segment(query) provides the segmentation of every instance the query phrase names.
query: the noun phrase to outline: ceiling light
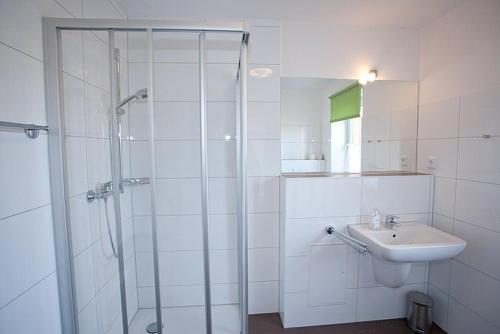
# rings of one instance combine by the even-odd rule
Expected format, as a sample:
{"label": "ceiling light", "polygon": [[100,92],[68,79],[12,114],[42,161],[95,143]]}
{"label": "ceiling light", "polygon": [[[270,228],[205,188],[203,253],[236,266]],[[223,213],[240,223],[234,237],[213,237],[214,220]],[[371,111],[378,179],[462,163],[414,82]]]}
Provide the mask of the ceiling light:
{"label": "ceiling light", "polygon": [[268,77],[272,75],[272,69],[267,67],[259,67],[257,68],[253,68],[249,70],[249,74],[254,77],[263,78],[264,78]]}
{"label": "ceiling light", "polygon": [[368,82],[372,82],[376,79],[378,74],[377,70],[373,69],[369,71],[368,76]]}
{"label": "ceiling light", "polygon": [[365,74],[359,79],[359,83],[362,85],[366,85],[368,82],[372,82],[376,80],[378,73],[376,69],[372,69],[366,74]]}

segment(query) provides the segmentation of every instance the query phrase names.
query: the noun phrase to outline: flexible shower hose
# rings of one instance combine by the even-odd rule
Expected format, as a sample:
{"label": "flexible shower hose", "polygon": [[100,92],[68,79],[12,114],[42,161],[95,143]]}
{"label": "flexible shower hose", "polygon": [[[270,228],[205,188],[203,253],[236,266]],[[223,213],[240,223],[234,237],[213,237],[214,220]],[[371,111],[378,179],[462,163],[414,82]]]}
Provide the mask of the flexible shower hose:
{"label": "flexible shower hose", "polygon": [[114,242],[112,235],[112,231],[111,230],[109,216],[108,212],[107,197],[104,197],[104,204],[105,208],[106,222],[108,233],[109,238],[113,254],[113,255],[116,259],[118,257],[117,254]]}

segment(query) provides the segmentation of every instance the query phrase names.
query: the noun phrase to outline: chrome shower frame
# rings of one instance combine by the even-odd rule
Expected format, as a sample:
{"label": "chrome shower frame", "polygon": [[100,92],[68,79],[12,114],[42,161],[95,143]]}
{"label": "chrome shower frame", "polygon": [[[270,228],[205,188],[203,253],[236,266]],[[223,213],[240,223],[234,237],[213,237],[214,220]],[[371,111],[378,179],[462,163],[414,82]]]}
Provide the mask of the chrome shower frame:
{"label": "chrome shower frame", "polygon": [[[64,120],[64,101],[62,73],[62,30],[99,31],[108,32],[110,38],[109,55],[111,62],[115,56],[113,43],[115,31],[129,32],[134,31],[146,32],[148,37],[148,105],[150,141],[154,145],[153,82],[153,53],[152,38],[154,32],[188,32],[199,33],[200,39],[200,114],[202,121],[201,151],[205,162],[202,171],[202,201],[208,204],[208,176],[206,164],[207,141],[206,132],[206,89],[207,85],[204,70],[206,63],[206,53],[205,33],[230,33],[241,34],[242,38],[237,83],[237,146],[238,230],[238,284],[241,333],[248,334],[247,231],[246,161],[247,97],[247,50],[249,34],[242,23],[212,22],[214,23],[179,21],[144,20],[85,19],[43,18],[43,37],[46,107],[50,132],[48,136],[51,192],[61,321],[62,333],[79,334],[75,286],[67,180]],[[157,321],[161,322],[161,310],[156,227],[156,180],[154,154],[151,154],[152,171],[150,180],[155,288]],[[203,237],[205,283],[206,333],[211,334],[211,317],[208,233],[208,216],[203,218]],[[123,258],[123,248],[121,234],[121,222],[117,217],[117,244],[119,261],[122,314],[124,333],[128,334]],[[112,180],[115,185],[120,184],[120,167],[114,160],[119,157],[117,112],[112,112]],[[119,68],[110,64],[111,92],[111,109],[116,110],[119,84],[115,79]],[[120,213],[120,187],[113,187],[113,193],[115,212]],[[203,216],[208,215],[208,209],[204,208]],[[159,326],[159,334],[163,329]]]}

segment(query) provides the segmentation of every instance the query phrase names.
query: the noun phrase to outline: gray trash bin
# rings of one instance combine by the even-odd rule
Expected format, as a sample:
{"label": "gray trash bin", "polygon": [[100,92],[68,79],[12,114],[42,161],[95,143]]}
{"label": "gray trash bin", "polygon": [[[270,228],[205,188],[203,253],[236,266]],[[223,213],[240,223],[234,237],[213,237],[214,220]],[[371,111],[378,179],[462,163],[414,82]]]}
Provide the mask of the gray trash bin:
{"label": "gray trash bin", "polygon": [[415,291],[408,293],[407,297],[408,301],[407,316],[407,321],[408,327],[416,333],[427,334],[431,332],[432,322],[432,315],[433,301],[431,297],[423,293]]}

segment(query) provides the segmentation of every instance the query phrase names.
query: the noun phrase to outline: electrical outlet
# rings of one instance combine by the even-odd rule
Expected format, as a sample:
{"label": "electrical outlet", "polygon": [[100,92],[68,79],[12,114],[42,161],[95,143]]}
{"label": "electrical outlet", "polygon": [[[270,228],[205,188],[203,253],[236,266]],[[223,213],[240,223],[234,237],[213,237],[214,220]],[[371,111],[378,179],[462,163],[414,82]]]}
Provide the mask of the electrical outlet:
{"label": "electrical outlet", "polygon": [[400,160],[401,169],[402,168],[408,168],[409,164],[409,157],[407,156],[402,156]]}
{"label": "electrical outlet", "polygon": [[428,156],[427,161],[427,169],[431,170],[435,170],[437,167],[437,158],[433,156]]}

